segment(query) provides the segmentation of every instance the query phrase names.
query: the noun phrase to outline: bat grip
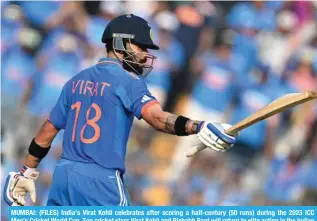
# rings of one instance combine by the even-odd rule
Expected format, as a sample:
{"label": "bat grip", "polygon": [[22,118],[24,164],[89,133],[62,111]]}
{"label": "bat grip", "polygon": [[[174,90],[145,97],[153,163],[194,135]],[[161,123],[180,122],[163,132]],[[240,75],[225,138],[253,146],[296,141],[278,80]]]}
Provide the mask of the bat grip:
{"label": "bat grip", "polygon": [[225,133],[229,135],[234,136],[239,132],[239,128],[235,128],[235,126],[230,127],[228,130],[225,130]]}

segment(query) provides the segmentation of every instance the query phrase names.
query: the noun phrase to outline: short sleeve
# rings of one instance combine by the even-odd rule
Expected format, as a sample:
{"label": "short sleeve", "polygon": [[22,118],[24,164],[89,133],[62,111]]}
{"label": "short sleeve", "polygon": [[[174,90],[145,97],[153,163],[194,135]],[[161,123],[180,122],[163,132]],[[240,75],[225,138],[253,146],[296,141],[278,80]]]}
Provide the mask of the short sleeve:
{"label": "short sleeve", "polygon": [[66,85],[65,85],[62,91],[56,104],[52,110],[49,117],[49,121],[57,128],[60,129],[64,129],[66,124],[68,107],[67,102],[67,94]]}
{"label": "short sleeve", "polygon": [[154,96],[152,96],[147,87],[143,79],[137,79],[130,81],[124,85],[119,85],[116,90],[116,93],[120,98],[124,106],[129,112],[133,113],[133,115],[139,119],[143,118],[142,117],[142,111],[144,111],[150,105],[158,102]]}

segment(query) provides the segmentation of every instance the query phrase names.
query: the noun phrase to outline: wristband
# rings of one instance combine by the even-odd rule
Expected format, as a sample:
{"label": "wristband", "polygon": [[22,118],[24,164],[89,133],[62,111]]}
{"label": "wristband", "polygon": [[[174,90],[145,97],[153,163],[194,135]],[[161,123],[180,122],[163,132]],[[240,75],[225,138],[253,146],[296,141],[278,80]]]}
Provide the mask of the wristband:
{"label": "wristband", "polygon": [[46,156],[49,151],[49,150],[51,146],[50,146],[46,148],[44,148],[35,143],[35,138],[34,138],[31,143],[29,147],[29,154],[35,157],[40,159],[40,160]]}
{"label": "wristband", "polygon": [[178,116],[175,122],[174,129],[176,135],[179,136],[187,136],[188,134],[186,132],[186,124],[190,119],[183,116]]}

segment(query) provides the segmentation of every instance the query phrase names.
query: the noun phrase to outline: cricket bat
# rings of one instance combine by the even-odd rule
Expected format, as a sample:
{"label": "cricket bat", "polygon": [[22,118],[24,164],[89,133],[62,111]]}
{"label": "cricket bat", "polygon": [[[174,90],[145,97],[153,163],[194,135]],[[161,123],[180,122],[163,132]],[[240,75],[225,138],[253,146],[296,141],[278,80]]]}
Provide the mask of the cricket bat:
{"label": "cricket bat", "polygon": [[[284,111],[290,108],[317,98],[317,92],[307,91],[309,92],[297,93],[293,93],[287,94],[275,100],[266,106],[247,117],[234,125],[225,132],[228,134],[233,135],[242,130],[260,121],[268,118],[274,115]],[[200,147],[191,148],[186,154],[187,157],[191,157],[198,152],[206,148],[205,146],[198,146]]]}

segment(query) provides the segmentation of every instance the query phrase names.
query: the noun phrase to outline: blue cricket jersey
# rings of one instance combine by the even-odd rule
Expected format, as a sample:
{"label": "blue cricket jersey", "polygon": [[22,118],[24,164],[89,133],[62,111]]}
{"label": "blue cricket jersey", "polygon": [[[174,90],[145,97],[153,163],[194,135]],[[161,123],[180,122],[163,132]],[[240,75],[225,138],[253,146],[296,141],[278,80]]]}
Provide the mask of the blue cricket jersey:
{"label": "blue cricket jersey", "polygon": [[106,168],[114,169],[118,169],[125,173],[125,163],[126,147],[134,116],[141,120],[142,111],[144,111],[151,105],[157,102],[155,98],[149,92],[143,79],[131,73],[124,70],[117,59],[103,58],[95,65],[82,71],[67,82],[64,87],[56,105],[51,112],[49,120],[56,128],[64,129],[63,149],[62,158],[74,161],[95,163]]}

